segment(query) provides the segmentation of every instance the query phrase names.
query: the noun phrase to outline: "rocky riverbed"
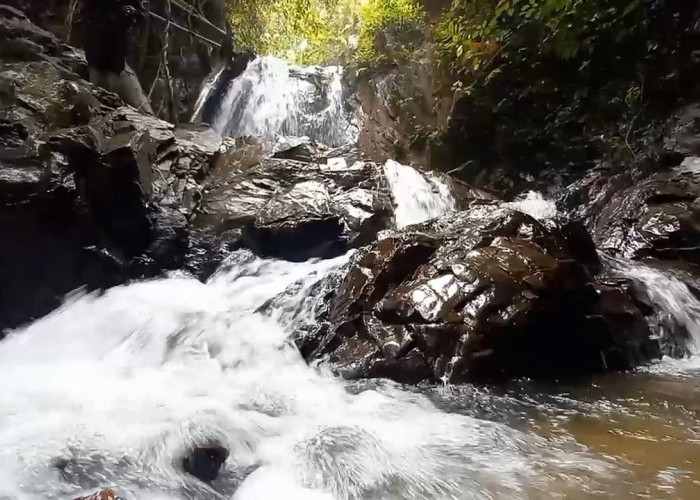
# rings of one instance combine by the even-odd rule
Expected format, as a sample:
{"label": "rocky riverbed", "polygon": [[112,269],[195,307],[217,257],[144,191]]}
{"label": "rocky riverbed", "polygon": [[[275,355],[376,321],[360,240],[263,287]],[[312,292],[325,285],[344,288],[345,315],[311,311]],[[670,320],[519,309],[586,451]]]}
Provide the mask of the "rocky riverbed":
{"label": "rocky riverbed", "polygon": [[[378,163],[356,144],[330,148],[314,138],[280,137],[288,122],[264,137],[224,137],[204,123],[174,125],[124,104],[119,97],[88,83],[83,53],[36,25],[21,11],[0,3],[0,330],[10,335],[0,346],[0,373],[16,380],[33,370],[63,377],[57,386],[44,379],[33,388],[44,396],[70,389],[47,430],[72,439],[60,422],[86,397],[95,397],[84,358],[105,360],[94,373],[155,422],[152,436],[162,433],[163,443],[149,445],[155,460],[122,449],[147,438],[148,429],[131,427],[128,441],[110,440],[104,453],[84,448],[107,420],[111,429],[126,420],[125,408],[105,401],[114,418],[91,407],[89,429],[78,432],[80,447],[36,443],[38,454],[28,457],[0,431],[0,443],[19,455],[33,475],[51,471],[30,488],[0,488],[0,498],[64,497],[113,484],[132,492],[167,491],[167,498],[230,498],[250,473],[287,480],[290,466],[279,457],[301,445],[292,437],[306,427],[320,431],[302,441],[306,449],[299,495],[325,492],[340,498],[400,497],[411,490],[414,498],[443,498],[469,489],[474,480],[492,495],[561,491],[524,479],[529,473],[509,471],[517,485],[461,468],[463,442],[442,429],[401,451],[394,442],[373,441],[381,429],[370,423],[397,397],[403,410],[416,413],[405,424],[394,414],[384,432],[412,432],[431,418],[492,438],[481,457],[484,467],[495,464],[498,435],[518,454],[514,429],[473,422],[475,410],[441,413],[427,403],[447,396],[434,387],[474,383],[518,388],[526,376],[541,383],[655,366],[663,358],[687,359],[695,354],[700,337],[694,318],[698,304],[700,166],[696,106],[687,106],[671,116],[660,163],[622,170],[601,164],[547,199],[510,199],[450,177],[387,161]],[[21,385],[12,385],[0,423],[11,430],[18,416],[40,417],[41,407]],[[172,401],[154,395],[176,381],[175,399],[194,408],[179,415],[195,429],[172,431],[170,417],[151,407],[151,401],[171,410]],[[554,476],[568,473],[537,438],[524,445]],[[234,392],[215,392],[216,403],[192,402],[188,396],[230,381],[238,376]],[[305,394],[302,403],[267,378],[279,378],[276,363]],[[350,413],[338,434],[319,407],[327,397],[337,414]],[[349,473],[366,458],[389,464],[379,476]],[[128,372],[147,380],[147,401],[135,399]],[[405,460],[427,452],[430,470],[423,476]],[[235,427],[248,411],[264,433]],[[396,384],[431,388],[416,401]],[[25,342],[46,342],[55,353],[27,352]],[[176,371],[203,373],[206,380],[183,383]],[[340,455],[323,446],[325,431],[330,442],[348,445]],[[154,482],[139,486],[139,479],[155,462]],[[377,395],[375,402],[346,401],[351,394]],[[267,418],[282,417],[289,426],[278,430]],[[86,316],[72,341],[69,326]],[[106,491],[89,499],[115,499],[116,492]],[[184,472],[189,477],[176,485],[167,478]],[[320,92],[335,91],[319,76]],[[301,418],[297,403],[314,407]],[[581,450],[557,449],[571,459]],[[107,470],[108,485],[94,483]],[[314,82],[306,69],[296,76]],[[201,422],[209,410],[216,422]],[[262,399],[248,399],[257,387]]]}

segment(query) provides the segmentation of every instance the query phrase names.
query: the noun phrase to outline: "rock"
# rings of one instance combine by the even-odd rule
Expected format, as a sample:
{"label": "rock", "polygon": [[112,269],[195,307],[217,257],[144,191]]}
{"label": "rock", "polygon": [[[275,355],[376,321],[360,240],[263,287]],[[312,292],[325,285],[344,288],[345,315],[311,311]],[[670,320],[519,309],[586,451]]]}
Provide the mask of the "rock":
{"label": "rock", "polygon": [[229,455],[228,450],[222,446],[217,444],[208,444],[210,445],[199,446],[192,449],[182,461],[182,468],[189,474],[205,482],[211,482],[217,478],[221,467],[225,462]]}
{"label": "rock", "polygon": [[373,161],[383,162],[389,159],[397,159],[403,163],[417,164],[427,167],[438,162],[431,158],[431,144],[420,135],[427,130],[438,130],[446,125],[453,94],[449,77],[440,66],[422,57],[406,61],[397,65],[389,65],[380,69],[363,70],[358,73],[355,84],[357,88],[358,110],[360,124],[359,147]]}
{"label": "rock", "polygon": [[466,211],[449,214],[431,223],[391,233],[358,254],[340,280],[322,315],[327,323],[316,334],[296,339],[301,351],[310,359],[325,357],[345,377],[385,377],[406,383],[443,380],[453,382],[507,376],[553,376],[609,369],[625,369],[658,355],[658,344],[653,341],[641,310],[622,284],[593,277],[599,266],[591,243],[580,249],[581,232],[574,236],[553,223],[545,225],[524,214],[504,208],[496,203],[484,203]]}
{"label": "rock", "polygon": [[328,158],[314,155],[315,160],[310,162],[275,157],[267,158],[269,150],[259,143],[240,141],[219,163],[212,175],[195,220],[195,225],[200,229],[218,234],[234,230],[241,230],[241,243],[259,254],[294,260],[304,260],[314,257],[331,257],[343,253],[350,247],[357,247],[372,241],[379,231],[389,226],[393,210],[387,183],[382,168],[377,164],[359,161],[350,164],[343,158]]}
{"label": "rock", "polygon": [[683,159],[690,156],[695,157],[700,156],[700,104],[694,103],[683,108],[670,120],[669,129],[663,141],[663,154],[662,158],[667,163],[678,165]]}
{"label": "rock", "polygon": [[86,82],[80,73],[85,65],[80,52],[58,42],[52,35],[31,24],[21,12],[0,5],[0,53],[9,46],[23,46],[26,50],[0,54],[0,213],[0,303],[0,331],[36,319],[58,306],[68,292],[85,285],[88,290],[110,287],[130,279],[156,275],[164,269],[181,268],[189,251],[187,222],[200,198],[203,180],[219,157],[224,140],[205,126],[177,127],[124,106],[119,98]]}
{"label": "rock", "polygon": [[119,500],[119,498],[113,490],[109,489],[108,490],[104,490],[94,494],[87,496],[77,498],[73,500]]}
{"label": "rock", "polygon": [[574,215],[584,220],[599,248],[612,254],[635,259],[649,257],[664,259],[677,259],[700,264],[700,216],[698,211],[700,194],[700,158],[688,157],[680,167],[639,178],[629,174],[608,175],[604,172],[593,172],[570,187],[561,205],[568,208],[574,207]]}

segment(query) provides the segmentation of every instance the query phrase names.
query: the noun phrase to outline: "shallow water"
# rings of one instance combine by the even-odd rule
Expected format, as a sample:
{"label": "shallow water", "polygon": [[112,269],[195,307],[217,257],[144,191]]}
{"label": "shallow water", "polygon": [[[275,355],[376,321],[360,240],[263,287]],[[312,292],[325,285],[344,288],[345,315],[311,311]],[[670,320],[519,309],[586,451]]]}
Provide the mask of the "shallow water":
{"label": "shallow water", "polygon": [[[245,499],[280,498],[396,499],[407,498],[588,498],[605,497],[692,498],[700,493],[698,423],[700,379],[692,362],[662,364],[653,371],[605,376],[553,385],[519,382],[500,389],[468,386],[409,388],[382,381],[347,384],[320,369],[308,367],[286,339],[288,333],[273,319],[254,312],[269,299],[296,282],[294,299],[286,305],[303,312],[313,284],[349,256],[330,261],[295,263],[262,260],[240,251],[206,285],[182,276],[119,287],[101,296],[77,296],[55,313],[0,343],[0,377],[4,382],[0,397],[0,499],[65,498],[101,487],[114,486],[126,498],[150,499],[229,498]],[[221,477],[211,487],[185,475],[177,462],[188,445],[210,438],[220,439],[232,452]]]}

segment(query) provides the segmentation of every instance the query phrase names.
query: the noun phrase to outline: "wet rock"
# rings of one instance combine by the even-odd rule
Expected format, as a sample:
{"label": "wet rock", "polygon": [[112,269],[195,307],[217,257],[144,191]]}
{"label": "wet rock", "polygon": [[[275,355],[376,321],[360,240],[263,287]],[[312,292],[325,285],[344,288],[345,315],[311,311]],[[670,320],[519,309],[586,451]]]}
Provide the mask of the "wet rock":
{"label": "wet rock", "polygon": [[67,293],[79,287],[102,288],[182,266],[188,250],[188,219],[198,202],[202,182],[221,152],[224,140],[205,126],[176,127],[123,106],[119,97],[91,85],[80,76],[85,62],[80,52],[58,42],[52,35],[31,24],[23,14],[11,8],[0,7],[0,47],[22,45],[26,50],[0,54],[0,230],[4,236],[0,241],[0,332],[41,316],[59,305]]}
{"label": "wet rock", "polygon": [[341,254],[350,247],[360,246],[373,240],[376,234],[390,224],[393,209],[387,183],[381,165],[360,161],[350,164],[343,157],[335,158],[316,157],[312,162],[270,157],[262,145],[255,143],[244,144],[239,141],[238,146],[229,151],[214,171],[195,219],[195,225],[201,229],[218,234],[237,229],[241,230],[241,243],[260,254],[295,260],[304,260],[314,257],[330,257]]}
{"label": "wet rock", "polygon": [[700,196],[700,159],[688,156],[678,168],[655,173],[645,178],[635,178],[634,174],[621,174],[607,175],[604,171],[591,173],[570,187],[561,205],[574,208],[574,215],[584,220],[599,248],[612,254],[630,258],[654,257],[669,260],[682,260],[696,263],[700,262],[700,225],[698,200]]}
{"label": "wet rock", "polygon": [[599,370],[628,368],[659,353],[641,311],[623,286],[594,278],[598,261],[591,243],[580,249],[580,232],[574,239],[556,223],[545,225],[524,214],[504,208],[496,203],[484,203],[464,212],[451,213],[429,224],[413,227],[404,232],[389,232],[384,238],[361,252],[347,269],[324,310],[325,325],[317,334],[297,339],[301,351],[309,358],[326,357],[345,377],[385,377],[408,383],[429,380],[461,381],[506,376],[551,376]]}
{"label": "wet rock", "polygon": [[686,157],[690,156],[695,157],[700,156],[700,104],[695,103],[687,106],[680,110],[670,121],[671,122],[670,129],[664,139],[663,150],[663,159],[668,163],[677,165]]}
{"label": "wet rock", "polygon": [[220,469],[227,459],[229,455],[228,450],[221,445],[213,444],[202,446],[196,447],[189,452],[187,456],[182,459],[182,468],[189,474],[205,482],[209,482],[213,481],[218,477]]}

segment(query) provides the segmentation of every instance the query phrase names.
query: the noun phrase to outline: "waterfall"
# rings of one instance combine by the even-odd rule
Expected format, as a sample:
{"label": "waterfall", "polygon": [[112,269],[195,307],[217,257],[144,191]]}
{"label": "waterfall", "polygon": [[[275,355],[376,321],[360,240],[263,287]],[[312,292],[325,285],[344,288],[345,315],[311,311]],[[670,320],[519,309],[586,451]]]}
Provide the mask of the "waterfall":
{"label": "waterfall", "polygon": [[206,102],[210,97],[212,91],[218,83],[225,71],[225,66],[222,65],[217,71],[203,82],[202,87],[194,107],[193,114],[190,122],[197,122],[201,117],[201,113]]}
{"label": "waterfall", "polygon": [[[696,356],[700,353],[700,301],[685,282],[668,271],[661,271],[641,262],[635,262],[623,259],[611,257],[601,253],[602,260],[614,271],[637,284],[649,303],[653,305],[657,312],[660,341],[671,346],[680,343],[681,347],[687,349],[686,353]],[[687,338],[683,338],[680,332],[687,332]]]}
{"label": "waterfall", "polygon": [[401,228],[420,223],[436,218],[445,213],[456,209],[456,202],[449,187],[437,177],[431,174],[423,174],[411,167],[389,159],[385,164],[384,169],[395,203],[395,218],[397,227]]}
{"label": "waterfall", "polygon": [[321,143],[334,147],[356,142],[358,133],[353,113],[347,109],[342,82],[342,67],[303,67],[291,65],[276,57],[266,56],[252,60],[242,74],[232,79],[224,85],[216,84],[221,92],[212,92],[213,85],[222,78],[220,73],[209,84],[204,86],[196,107],[195,117],[208,100],[216,100],[216,114],[209,118],[211,126],[222,135],[235,137],[248,136],[265,137],[274,140],[281,136],[304,136]]}

